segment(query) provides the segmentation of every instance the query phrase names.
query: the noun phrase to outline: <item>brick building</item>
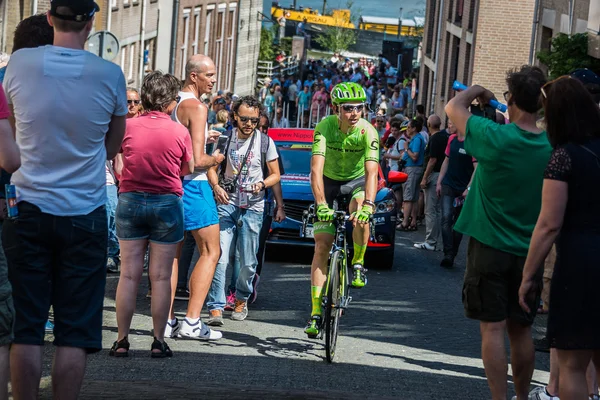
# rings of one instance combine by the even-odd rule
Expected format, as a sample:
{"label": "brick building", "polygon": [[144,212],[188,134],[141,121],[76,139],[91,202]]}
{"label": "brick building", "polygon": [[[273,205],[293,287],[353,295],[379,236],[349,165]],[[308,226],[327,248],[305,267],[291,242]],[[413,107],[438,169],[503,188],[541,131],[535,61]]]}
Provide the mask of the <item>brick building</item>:
{"label": "brick building", "polygon": [[457,79],[467,85],[478,84],[489,88],[500,100],[505,89],[505,74],[508,69],[529,63],[535,50],[531,41],[535,0],[509,0],[505,3],[492,0],[428,0],[426,12],[423,43],[423,61],[421,65],[418,101],[426,105],[426,110],[444,116],[443,107],[453,95],[452,82]]}

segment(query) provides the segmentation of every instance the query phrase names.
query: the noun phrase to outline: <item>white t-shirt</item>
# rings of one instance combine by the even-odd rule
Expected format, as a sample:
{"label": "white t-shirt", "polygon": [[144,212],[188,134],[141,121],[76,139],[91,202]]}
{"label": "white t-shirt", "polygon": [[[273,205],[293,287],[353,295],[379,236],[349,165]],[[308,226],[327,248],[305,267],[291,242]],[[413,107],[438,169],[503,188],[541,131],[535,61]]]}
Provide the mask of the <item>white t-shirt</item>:
{"label": "white t-shirt", "polygon": [[[238,184],[239,189],[243,188],[248,185],[264,181],[260,156],[262,136],[260,131],[256,130],[254,134],[255,136],[253,147],[249,154],[245,164],[242,169],[240,165],[244,159],[251,141],[251,137],[244,140],[238,138],[237,129],[233,129],[227,157],[227,167],[224,175],[226,179],[236,177],[241,169],[241,174]],[[237,192],[229,194],[229,204],[240,207],[244,206],[243,197],[246,196],[248,205],[244,207],[256,212],[264,212],[264,190],[257,194],[249,193],[242,193],[238,190]],[[267,163],[278,158],[277,151],[273,140],[269,138],[269,144],[266,155]]]}
{"label": "white t-shirt", "polygon": [[[404,151],[404,143],[406,142],[406,138],[403,134],[392,146],[388,151],[389,155],[398,156]],[[392,159],[388,159],[389,165],[391,171],[400,171],[399,164],[399,160]]]}
{"label": "white t-shirt", "polygon": [[423,138],[425,142],[425,144],[428,144],[429,138],[429,134],[426,132],[428,131],[422,130],[420,133]]}
{"label": "white t-shirt", "polygon": [[19,50],[12,55],[4,81],[4,88],[9,104],[13,104],[16,123],[16,140],[21,151],[22,166],[12,177],[12,183],[16,186],[18,201],[27,201],[39,207],[43,212],[59,216],[85,215],[106,203],[106,156],[105,139],[112,116],[123,116],[127,114],[126,84],[121,67],[85,51],[48,45],[36,48]]}

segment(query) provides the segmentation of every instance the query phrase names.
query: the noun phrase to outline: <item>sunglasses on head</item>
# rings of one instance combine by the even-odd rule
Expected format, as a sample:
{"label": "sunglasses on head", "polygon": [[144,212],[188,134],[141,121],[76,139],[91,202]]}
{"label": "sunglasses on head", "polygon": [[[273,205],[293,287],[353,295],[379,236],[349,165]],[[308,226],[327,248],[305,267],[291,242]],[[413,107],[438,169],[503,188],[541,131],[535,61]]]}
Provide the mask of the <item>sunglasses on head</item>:
{"label": "sunglasses on head", "polygon": [[241,116],[237,115],[237,116],[242,123],[244,124],[248,122],[249,120],[253,125],[257,124],[261,120],[257,117],[251,117]]}
{"label": "sunglasses on head", "polygon": [[550,88],[551,85],[563,79],[569,79],[572,77],[569,75],[565,75],[548,82],[544,85],[542,86],[541,91],[542,94],[545,99],[547,99],[547,92]]}
{"label": "sunglasses on head", "polygon": [[358,113],[362,112],[364,105],[352,105],[344,104],[346,105],[342,105],[342,107],[343,111],[349,113],[354,112]]}
{"label": "sunglasses on head", "polygon": [[136,104],[136,105],[140,104],[141,100],[127,100],[127,103],[130,104]]}
{"label": "sunglasses on head", "polygon": [[179,96],[176,96],[175,100],[178,104],[181,100],[181,96],[177,95]]}

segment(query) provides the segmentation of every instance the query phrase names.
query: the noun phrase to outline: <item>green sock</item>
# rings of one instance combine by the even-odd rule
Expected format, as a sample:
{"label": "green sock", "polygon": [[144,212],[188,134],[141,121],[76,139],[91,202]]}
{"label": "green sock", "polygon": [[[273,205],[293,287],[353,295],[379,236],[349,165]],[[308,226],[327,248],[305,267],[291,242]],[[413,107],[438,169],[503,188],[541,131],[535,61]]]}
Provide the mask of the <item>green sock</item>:
{"label": "green sock", "polygon": [[367,245],[359,245],[355,243],[354,244],[354,253],[352,261],[352,264],[359,264],[363,265],[364,263],[364,258],[367,247]]}
{"label": "green sock", "polygon": [[311,286],[312,309],[312,310],[311,316],[317,315],[321,316],[322,314],[322,287],[318,286]]}

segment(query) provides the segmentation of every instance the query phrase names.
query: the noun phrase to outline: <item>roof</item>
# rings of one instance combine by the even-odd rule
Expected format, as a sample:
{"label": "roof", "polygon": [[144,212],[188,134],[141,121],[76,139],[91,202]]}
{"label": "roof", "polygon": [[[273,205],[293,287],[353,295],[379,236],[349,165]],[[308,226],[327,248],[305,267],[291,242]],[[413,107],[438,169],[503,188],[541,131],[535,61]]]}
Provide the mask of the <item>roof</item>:
{"label": "roof", "polygon": [[[362,16],[360,19],[360,23],[373,24],[377,24],[397,26],[399,19],[397,18],[380,17],[370,16]],[[402,26],[415,26],[415,19],[402,19]],[[424,18],[419,18],[422,19]]]}

